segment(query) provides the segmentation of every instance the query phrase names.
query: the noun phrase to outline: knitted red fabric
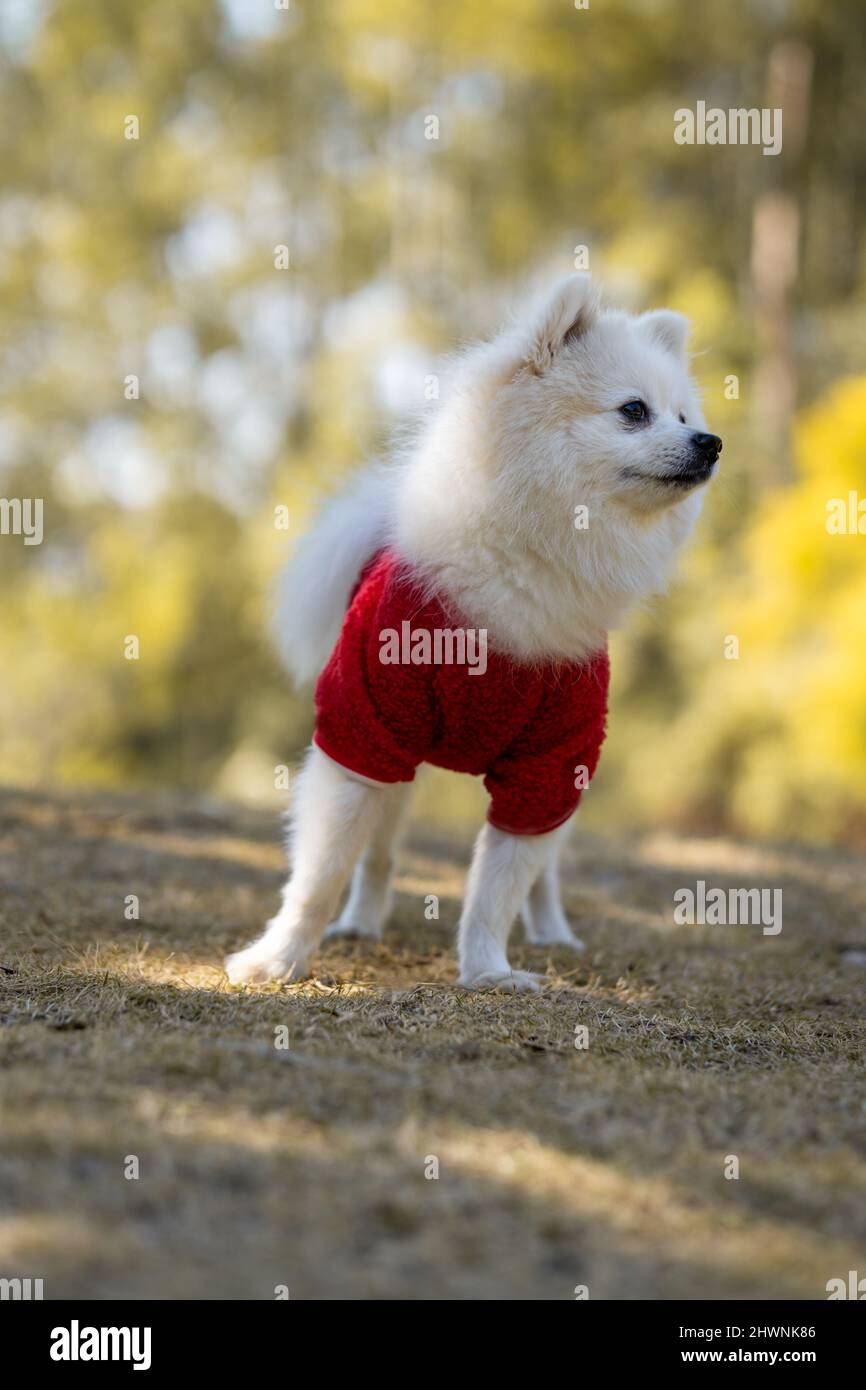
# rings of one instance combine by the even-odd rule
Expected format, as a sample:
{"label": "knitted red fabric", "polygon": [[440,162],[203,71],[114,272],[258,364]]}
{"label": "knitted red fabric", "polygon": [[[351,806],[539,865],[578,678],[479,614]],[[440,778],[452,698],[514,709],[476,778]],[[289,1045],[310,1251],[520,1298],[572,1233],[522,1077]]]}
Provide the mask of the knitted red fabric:
{"label": "knitted red fabric", "polygon": [[[609,667],[606,650],[584,664],[560,663],[534,668],[487,649],[484,674],[478,646],[469,645],[469,664],[415,664],[406,659],[417,645],[462,628],[459,617],[436,597],[425,598],[416,579],[396,554],[383,550],[368,564],[353,594],[337,644],[317,683],[315,742],[324,753],[352,773],[382,783],[410,782],[421,762],[480,776],[491,796],[488,818],[497,828],[515,834],[540,834],[554,829],[571,815],[580,800],[580,790],[595,770],[605,732]],[[381,659],[396,650],[394,634],[402,641],[401,660],[395,664]]]}

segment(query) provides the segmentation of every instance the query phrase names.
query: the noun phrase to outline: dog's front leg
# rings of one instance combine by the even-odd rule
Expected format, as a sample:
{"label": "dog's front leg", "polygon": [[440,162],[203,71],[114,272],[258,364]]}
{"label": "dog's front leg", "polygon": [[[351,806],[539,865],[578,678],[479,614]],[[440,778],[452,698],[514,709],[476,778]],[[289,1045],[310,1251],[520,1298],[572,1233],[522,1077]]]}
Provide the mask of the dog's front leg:
{"label": "dog's front leg", "polygon": [[232,983],[262,982],[273,979],[299,979],[308,973],[309,961],[333,915],[360,851],[376,827],[387,799],[383,789],[352,778],[313,746],[297,781],[290,821],[291,876],[284,890],[282,908],[268,923],[264,934],[252,945],[228,957],[224,966]]}
{"label": "dog's front leg", "polygon": [[550,853],[557,832],[534,836],[514,836],[486,824],[478,837],[469,874],[458,938],[460,971],[459,982],[468,987],[505,986],[514,989],[538,989],[540,977],[524,971],[512,971],[506,953],[508,936],[515,917]]}

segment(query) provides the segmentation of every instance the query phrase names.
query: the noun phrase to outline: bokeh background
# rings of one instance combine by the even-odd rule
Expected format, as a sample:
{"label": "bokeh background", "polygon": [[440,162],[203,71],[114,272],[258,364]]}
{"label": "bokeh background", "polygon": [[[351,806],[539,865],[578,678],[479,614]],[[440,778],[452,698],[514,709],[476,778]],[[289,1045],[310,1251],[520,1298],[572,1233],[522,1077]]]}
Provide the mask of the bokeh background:
{"label": "bokeh background", "polygon": [[[292,693],[269,651],[267,616],[272,576],[321,497],[382,449],[405,416],[425,408],[425,381],[440,352],[496,327],[529,284],[571,272],[582,246],[610,301],[638,309],[668,304],[690,315],[708,421],[726,439],[722,468],[671,596],[646,608],[615,641],[612,734],[583,817],[591,827],[658,824],[812,841],[866,842],[866,535],[827,533],[827,501],[866,493],[866,82],[866,27],[858,0],[732,0],[721,9],[684,0],[614,0],[579,11],[569,0],[502,0],[437,6],[414,0],[131,0],[7,0],[0,8],[2,83],[0,231],[0,496],[45,498],[44,544],[0,537],[4,602],[0,611],[0,778],[8,783],[179,787],[256,800],[278,799],[273,768],[296,759],[311,732],[310,698]],[[673,112],[702,100],[713,107],[783,107],[785,145],[777,158],[754,146],[677,145]],[[423,803],[432,818],[476,816],[483,799],[475,782],[433,777]],[[124,659],[127,635],[139,637],[140,660]]]}

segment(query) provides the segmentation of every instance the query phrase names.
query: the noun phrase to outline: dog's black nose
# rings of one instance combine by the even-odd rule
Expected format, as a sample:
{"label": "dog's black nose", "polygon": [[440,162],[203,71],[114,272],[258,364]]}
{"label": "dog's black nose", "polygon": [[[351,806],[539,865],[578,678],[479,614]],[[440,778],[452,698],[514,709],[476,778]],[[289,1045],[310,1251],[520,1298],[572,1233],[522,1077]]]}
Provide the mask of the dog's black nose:
{"label": "dog's black nose", "polygon": [[695,449],[704,457],[707,462],[714,462],[718,459],[723,447],[721,438],[713,434],[696,432],[692,437],[692,443]]}

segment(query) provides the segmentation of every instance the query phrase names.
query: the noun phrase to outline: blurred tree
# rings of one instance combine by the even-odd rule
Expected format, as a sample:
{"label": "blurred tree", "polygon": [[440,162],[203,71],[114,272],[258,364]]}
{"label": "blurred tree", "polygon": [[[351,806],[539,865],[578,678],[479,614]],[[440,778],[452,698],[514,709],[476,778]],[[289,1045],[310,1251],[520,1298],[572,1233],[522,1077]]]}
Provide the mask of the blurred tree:
{"label": "blurred tree", "polygon": [[[700,805],[707,823],[790,829],[788,753],[765,698],[739,701],[739,722],[706,695],[722,661],[719,598],[752,572],[756,545],[786,543],[767,523],[767,507],[788,508],[784,439],[797,398],[818,406],[827,454],[850,406],[831,386],[865,360],[863,200],[866,195],[866,96],[861,76],[866,39],[856,1],[778,0],[770,6],[735,0],[719,15],[683,0],[620,0],[581,11],[555,0],[433,7],[416,0],[294,0],[286,10],[260,0],[49,0],[2,11],[0,300],[6,331],[0,371],[0,491],[45,498],[45,543],[0,537],[0,564],[12,600],[0,614],[2,777],[169,781],[269,794],[274,764],[296,755],[310,729],[309,704],[289,693],[266,649],[267,588],[284,543],[272,509],[285,503],[296,536],[315,497],[380,448],[402,413],[421,407],[434,353],[495,325],[528,278],[568,273],[581,246],[613,298],[636,308],[666,301],[692,315],[709,417],[727,446],[685,587],[635,622],[619,647],[614,735],[588,813],[601,821],[625,803],[646,819],[658,813],[658,738],[688,741],[699,718],[703,751],[690,788],[662,799],[671,817]],[[673,112],[702,100],[725,108],[761,106],[781,92],[786,145],[776,159],[754,147],[677,145]],[[789,585],[789,652],[810,625],[808,583],[779,557]],[[802,827],[820,831],[829,791],[797,788]],[[768,632],[741,656],[744,689],[765,658],[782,656]],[[833,782],[833,806],[863,805],[866,796],[843,779]],[[839,655],[825,679],[856,681],[860,667]],[[142,637],[138,662],[122,657],[127,633]],[[771,789],[756,810],[755,767]],[[838,710],[852,717],[853,687],[839,693]]]}

